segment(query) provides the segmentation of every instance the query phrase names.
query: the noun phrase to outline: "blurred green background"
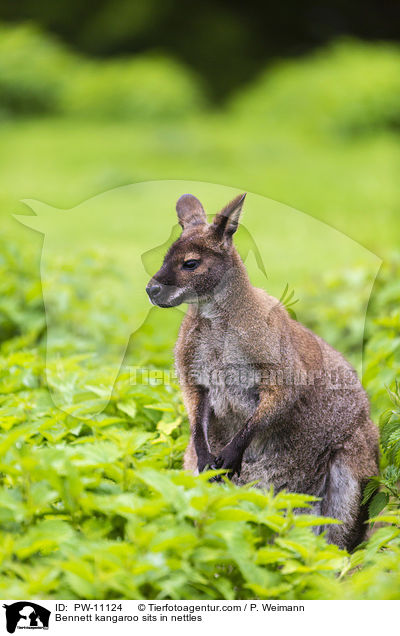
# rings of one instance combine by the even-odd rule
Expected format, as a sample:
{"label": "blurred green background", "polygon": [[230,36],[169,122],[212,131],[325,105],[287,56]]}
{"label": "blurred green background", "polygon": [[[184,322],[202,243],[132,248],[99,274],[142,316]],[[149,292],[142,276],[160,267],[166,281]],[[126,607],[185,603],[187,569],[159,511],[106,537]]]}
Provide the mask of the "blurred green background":
{"label": "blurred green background", "polygon": [[289,4],[286,24],[275,6],[269,20],[262,18],[263,38],[257,27],[257,4],[241,11],[237,4],[208,3],[187,19],[179,3],[99,3],[94,13],[87,13],[78,5],[25,2],[0,8],[0,150],[0,205],[3,216],[14,210],[18,199],[35,198],[59,207],[71,207],[93,195],[114,187],[146,180],[178,178],[224,184],[279,200],[327,222],[380,255],[399,243],[399,204],[400,50],[395,36],[397,3],[389,3],[382,17],[372,2],[356,17],[354,10],[333,2],[312,12],[308,2],[301,6]]}

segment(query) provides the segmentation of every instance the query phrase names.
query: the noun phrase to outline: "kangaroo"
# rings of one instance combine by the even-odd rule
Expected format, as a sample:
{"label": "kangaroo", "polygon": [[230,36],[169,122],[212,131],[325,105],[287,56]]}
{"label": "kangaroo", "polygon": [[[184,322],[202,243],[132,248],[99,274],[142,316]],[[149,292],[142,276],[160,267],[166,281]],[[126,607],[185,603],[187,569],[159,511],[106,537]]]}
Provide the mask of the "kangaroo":
{"label": "kangaroo", "polygon": [[364,539],[366,510],[361,504],[363,488],[368,478],[378,472],[378,431],[370,418],[369,401],[352,366],[324,340],[290,317],[282,303],[262,290],[252,286],[243,263],[232,242],[246,195],[237,196],[208,223],[202,204],[194,195],[184,194],[179,198],[176,208],[182,233],[166,254],[162,267],[148,283],[146,290],[153,305],[166,308],[188,303],[189,307],[181,326],[175,349],[176,367],[191,428],[191,436],[184,458],[184,468],[198,473],[207,469],[225,468],[228,476],[240,485],[258,479],[258,486],[314,495],[319,498],[313,509],[314,514],[340,519],[342,524],[321,526],[315,532],[326,530],[326,540],[350,551]]}

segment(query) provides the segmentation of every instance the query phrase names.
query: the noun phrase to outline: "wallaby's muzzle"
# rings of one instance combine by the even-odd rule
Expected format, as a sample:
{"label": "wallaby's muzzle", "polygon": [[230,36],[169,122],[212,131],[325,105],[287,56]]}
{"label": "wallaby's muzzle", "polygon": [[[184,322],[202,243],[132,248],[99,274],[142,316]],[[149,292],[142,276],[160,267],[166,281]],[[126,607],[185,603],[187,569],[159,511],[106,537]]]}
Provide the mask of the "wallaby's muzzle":
{"label": "wallaby's muzzle", "polygon": [[184,302],[185,290],[172,285],[167,285],[160,283],[153,277],[149,282],[146,288],[146,291],[152,304],[164,308],[174,307]]}
{"label": "wallaby's muzzle", "polygon": [[161,290],[161,285],[152,281],[150,281],[146,288],[146,291],[150,299],[153,304],[156,303],[157,298],[160,294]]}

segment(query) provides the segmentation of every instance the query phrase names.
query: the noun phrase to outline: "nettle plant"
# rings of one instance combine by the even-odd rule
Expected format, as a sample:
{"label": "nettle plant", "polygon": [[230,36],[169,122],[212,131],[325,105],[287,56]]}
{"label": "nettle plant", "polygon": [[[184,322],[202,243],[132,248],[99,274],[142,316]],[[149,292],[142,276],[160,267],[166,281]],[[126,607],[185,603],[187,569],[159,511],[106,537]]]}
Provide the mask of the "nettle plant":
{"label": "nettle plant", "polygon": [[[381,475],[372,478],[366,486],[364,496],[364,502],[369,502],[369,517],[375,518],[385,509],[385,518],[390,517],[395,523],[400,521],[399,513],[400,505],[400,392],[400,384],[396,379],[394,392],[388,389],[388,393],[392,402],[392,408],[385,410],[380,418],[381,438],[382,448],[384,452],[384,458],[386,465],[383,469]],[[382,521],[383,516],[377,519]]]}

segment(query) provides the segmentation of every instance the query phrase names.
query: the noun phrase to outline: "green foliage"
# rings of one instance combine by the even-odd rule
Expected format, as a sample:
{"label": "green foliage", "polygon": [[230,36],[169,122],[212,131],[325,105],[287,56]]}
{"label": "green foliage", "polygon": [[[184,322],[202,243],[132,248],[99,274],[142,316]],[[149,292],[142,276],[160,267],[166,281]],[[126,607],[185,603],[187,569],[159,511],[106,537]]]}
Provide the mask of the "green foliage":
{"label": "green foliage", "polygon": [[6,115],[63,114],[92,118],[160,119],[181,118],[202,108],[204,99],[198,86],[192,75],[177,62],[163,57],[145,56],[111,61],[106,63],[91,61],[79,57],[50,37],[46,36],[30,25],[15,27],[0,26],[0,114]]}
{"label": "green foliage", "polygon": [[[366,318],[364,337],[364,356],[363,383],[370,396],[373,416],[379,419],[382,455],[380,475],[372,477],[365,488],[363,502],[368,505],[368,512],[372,523],[387,523],[398,528],[400,519],[400,386],[398,382],[400,375],[400,312],[400,260],[398,254],[393,254],[389,260],[383,264],[375,283]],[[306,298],[306,307],[311,307],[308,318],[311,326],[319,331],[331,343],[350,357],[356,351],[360,320],[365,319],[356,308],[366,303],[365,291],[368,272],[359,270],[326,277],[325,295],[320,299],[318,318]],[[371,545],[375,545],[378,536],[389,536],[391,529],[380,528],[372,537],[366,552],[360,551],[356,553],[371,555]],[[381,552],[375,552],[376,563],[384,563]],[[397,540],[391,547],[398,550],[399,544]],[[379,577],[379,566],[374,564],[375,571]],[[386,558],[387,563],[392,562],[395,557]]]}
{"label": "green foliage", "polygon": [[62,110],[67,114],[108,119],[117,118],[148,120],[165,120],[183,118],[201,109],[204,99],[190,74],[177,62],[160,57],[146,57],[107,62],[102,64],[90,62],[82,63],[74,74],[73,80],[63,87]]}
{"label": "green foliage", "polygon": [[269,71],[249,90],[233,104],[234,110],[244,118],[251,117],[254,122],[273,119],[279,126],[283,123],[290,128],[303,128],[313,134],[324,132],[329,134],[350,135],[367,134],[374,130],[400,127],[400,78],[398,70],[400,65],[400,52],[397,46],[371,44],[349,41],[344,41],[335,44],[308,59],[281,63],[273,71]]}
{"label": "green foliage", "polygon": [[[364,491],[364,502],[369,502],[369,516],[380,522],[383,519],[389,520],[393,523],[398,523],[400,519],[400,385],[395,381],[395,391],[388,390],[392,403],[392,408],[386,410],[380,417],[381,442],[384,455],[385,467],[380,476],[372,478]],[[379,516],[383,510],[383,515]]]}
{"label": "green foliage", "polygon": [[[398,100],[397,48],[379,44],[342,43],[284,65],[273,65],[218,110],[207,108],[207,98],[195,76],[160,53],[106,61],[79,57],[30,25],[0,28],[0,105],[2,149],[0,156],[0,213],[6,215],[23,196],[35,197],[62,208],[71,207],[95,194],[126,183],[158,179],[189,179],[234,185],[287,203],[330,224],[379,254],[399,244],[400,183],[398,179],[399,149],[394,115],[387,113]],[[287,252],[285,256],[296,267],[296,254]]]}
{"label": "green foliage", "polygon": [[383,265],[377,279],[368,312],[367,331],[366,361],[364,376],[364,382],[374,399],[374,403],[380,406],[380,412],[384,405],[389,405],[390,396],[386,389],[395,390],[395,379],[400,377],[400,281],[400,260],[398,255],[393,255],[388,262]]}
{"label": "green foliage", "polygon": [[[206,101],[204,93],[190,72],[177,62],[162,56],[146,55],[100,62],[78,56],[56,40],[29,24],[15,27],[2,25],[0,29],[0,106],[3,113],[21,115],[56,113],[98,118],[159,119],[183,117],[199,111]],[[343,41],[304,60],[282,63],[265,73],[245,92],[233,98],[231,108],[239,120],[248,119],[254,126],[263,121],[269,124],[288,127],[314,133],[325,133],[345,136],[392,128],[397,129],[400,124],[400,83],[399,76],[400,52],[397,46]]]}
{"label": "green foliage", "polygon": [[285,288],[279,300],[284,306],[292,318],[296,319],[296,314],[293,306],[298,303],[298,299],[294,298],[294,294],[295,294],[294,290],[289,290],[289,286],[290,285],[286,284]]}
{"label": "green foliage", "polygon": [[[371,297],[366,296],[371,273],[360,268],[335,274],[327,273],[324,277],[323,292],[319,286],[318,308],[312,300],[316,292],[316,285],[310,285],[310,290],[303,300],[307,325],[319,333],[331,344],[351,359],[357,352],[360,345],[359,334],[365,325],[364,336],[363,383],[369,394],[374,417],[378,418],[385,407],[389,407],[390,399],[387,388],[394,390],[396,378],[400,377],[400,260],[398,254],[393,254],[383,264],[375,281]],[[358,308],[368,306],[366,317]]]}
{"label": "green foliage", "polygon": [[[376,530],[369,541],[351,556],[311,532],[322,520],[309,514],[313,497],[297,494],[262,492],[251,485],[239,489],[226,480],[222,485],[207,481],[212,472],[196,477],[181,470],[183,452],[188,440],[187,422],[178,387],[172,383],[133,384],[128,359],[117,380],[109,404],[101,414],[96,414],[96,403],[107,384],[107,367],[92,369],[64,387],[71,395],[71,408],[61,412],[51,401],[45,377],[43,310],[35,271],[30,266],[33,257],[2,245],[1,258],[6,285],[2,290],[0,311],[11,326],[3,330],[0,363],[0,545],[0,595],[4,598],[268,598],[291,599],[324,598],[395,598],[400,592],[398,507],[393,500],[381,520],[389,524]],[[104,257],[91,255],[66,268],[71,292],[69,302],[80,302],[79,286],[90,284],[92,274],[98,278],[106,269]],[[399,413],[383,423],[383,437],[390,458],[399,459],[394,435]],[[76,374],[73,340],[65,351],[66,367]],[[98,329],[96,307],[85,306],[86,323]],[[385,477],[368,485],[370,495],[388,478],[388,468]],[[379,512],[374,498],[370,514]],[[151,327],[143,337],[153,340]],[[90,417],[80,421],[79,413]],[[323,524],[336,522],[324,518]]]}
{"label": "green foliage", "polygon": [[41,113],[45,114],[57,112],[59,108],[59,99],[64,79],[73,75],[77,61],[73,55],[66,52],[63,47],[50,38],[44,37],[34,26],[20,26],[13,28],[2,26],[0,30],[0,114],[31,115]]}

